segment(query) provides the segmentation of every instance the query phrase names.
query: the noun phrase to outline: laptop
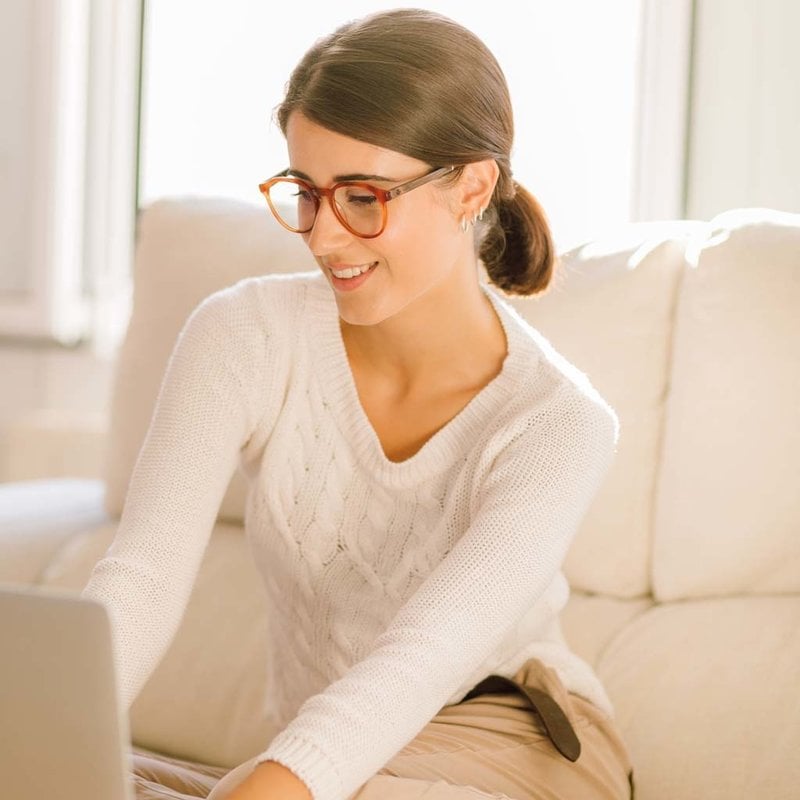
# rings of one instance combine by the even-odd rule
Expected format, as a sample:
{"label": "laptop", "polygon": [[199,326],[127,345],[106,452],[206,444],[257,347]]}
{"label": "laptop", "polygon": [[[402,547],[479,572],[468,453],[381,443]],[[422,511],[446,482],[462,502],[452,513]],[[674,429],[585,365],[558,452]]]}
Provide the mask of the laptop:
{"label": "laptop", "polygon": [[127,718],[119,712],[110,623],[105,606],[76,594],[39,587],[0,584],[0,796],[17,800],[133,800],[134,793],[129,771],[130,740]]}

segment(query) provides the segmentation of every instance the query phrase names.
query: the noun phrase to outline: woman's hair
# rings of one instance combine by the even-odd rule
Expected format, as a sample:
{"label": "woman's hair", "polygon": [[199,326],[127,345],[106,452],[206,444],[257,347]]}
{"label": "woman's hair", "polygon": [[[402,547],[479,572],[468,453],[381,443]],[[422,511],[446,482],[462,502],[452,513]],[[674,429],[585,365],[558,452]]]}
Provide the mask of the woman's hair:
{"label": "woman's hair", "polygon": [[[338,27],[333,33],[316,41],[290,75],[283,101],[275,109],[276,120],[285,136],[290,114],[296,110],[326,129],[424,161],[432,166],[463,165],[491,158],[498,163],[499,175],[491,201],[481,223],[477,223],[479,255],[492,282],[509,294],[530,295],[544,291],[552,276],[556,258],[551,231],[544,211],[535,197],[511,178],[510,155],[513,139],[513,115],[506,79],[493,54],[475,34],[445,16],[422,9],[402,8],[373,14]],[[457,180],[463,169],[458,169],[441,180]]]}

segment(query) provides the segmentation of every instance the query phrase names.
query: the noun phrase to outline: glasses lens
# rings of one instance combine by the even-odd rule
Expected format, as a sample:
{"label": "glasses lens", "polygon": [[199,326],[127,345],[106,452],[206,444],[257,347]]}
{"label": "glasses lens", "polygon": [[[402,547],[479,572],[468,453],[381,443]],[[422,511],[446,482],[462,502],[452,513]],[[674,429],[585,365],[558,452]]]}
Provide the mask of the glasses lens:
{"label": "glasses lens", "polygon": [[351,228],[359,234],[368,236],[376,234],[380,231],[383,223],[383,204],[379,197],[372,191],[366,187],[345,185],[337,188],[334,197],[334,201],[340,214]]}
{"label": "glasses lens", "polygon": [[303,231],[310,230],[313,226],[317,206],[314,197],[305,186],[288,180],[277,180],[269,188],[269,199],[274,211],[286,225],[296,230]]}

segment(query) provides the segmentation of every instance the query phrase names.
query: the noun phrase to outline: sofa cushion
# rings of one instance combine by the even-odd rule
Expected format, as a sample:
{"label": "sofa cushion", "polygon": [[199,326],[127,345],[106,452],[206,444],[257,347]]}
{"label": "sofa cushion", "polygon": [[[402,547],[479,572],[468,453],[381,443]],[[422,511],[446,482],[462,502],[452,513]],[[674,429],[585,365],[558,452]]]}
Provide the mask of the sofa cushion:
{"label": "sofa cushion", "polygon": [[796,756],[800,735],[800,625],[800,597],[771,597],[721,598],[665,604],[642,613],[622,631],[601,657],[597,670],[614,705],[620,730],[631,752],[639,797],[675,800],[745,800],[796,797],[800,781],[800,759]]}
{"label": "sofa cushion", "polygon": [[608,231],[593,242],[564,253],[554,282],[543,295],[510,300],[520,313],[552,342],[556,349],[583,371],[620,416],[620,434],[617,455],[609,473],[581,525],[566,560],[565,571],[573,588],[623,598],[646,595],[650,590],[652,504],[662,430],[664,396],[666,392],[672,320],[678,288],[685,272],[684,249],[686,243],[707,230],[704,223],[686,220],[630,224]]}
{"label": "sofa cushion", "polygon": [[[303,271],[315,268],[315,262],[300,237],[281,228],[266,208],[233,200],[213,198],[176,198],[156,201],[141,212],[138,222],[134,275],[133,307],[126,336],[117,358],[115,380],[111,399],[110,422],[105,473],[107,482],[106,508],[110,516],[120,517],[130,478],[152,415],[166,364],[180,329],[195,306],[208,295],[247,276],[269,273]],[[220,518],[242,521],[246,488],[244,477],[236,471],[220,506]]]}
{"label": "sofa cushion", "polygon": [[606,649],[620,631],[635,618],[653,606],[652,598],[619,599],[600,595],[590,595],[577,591],[572,591],[568,603],[561,612],[560,619],[564,636],[572,650],[590,664],[596,666]]}
{"label": "sofa cushion", "polygon": [[[130,722],[132,739],[137,745],[183,758],[221,766],[232,767],[264,750],[278,729],[271,722],[265,700],[269,686],[269,675],[265,673],[268,623],[261,580],[254,565],[247,540],[238,524],[217,523],[212,533],[183,618],[170,647],[131,707]],[[116,521],[74,534],[53,557],[41,580],[44,585],[78,592],[83,588],[93,567],[112,543],[117,525]]]}
{"label": "sofa cushion", "polygon": [[741,593],[800,592],[800,490],[800,216],[756,208],[727,212],[710,221],[710,237],[693,256],[696,266],[688,271],[678,301],[664,444],[656,508],[654,542],[654,591],[661,600]]}

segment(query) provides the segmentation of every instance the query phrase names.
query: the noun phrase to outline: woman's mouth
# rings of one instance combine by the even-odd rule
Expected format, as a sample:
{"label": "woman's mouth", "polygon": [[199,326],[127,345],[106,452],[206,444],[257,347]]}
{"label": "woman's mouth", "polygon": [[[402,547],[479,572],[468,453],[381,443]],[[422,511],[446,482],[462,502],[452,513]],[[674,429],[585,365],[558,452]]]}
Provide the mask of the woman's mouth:
{"label": "woman's mouth", "polygon": [[339,279],[351,279],[367,271],[377,264],[374,261],[372,264],[368,264],[351,266],[343,266],[336,268],[330,267],[332,274]]}
{"label": "woman's mouth", "polygon": [[354,290],[363,284],[372,274],[377,266],[378,262],[374,262],[370,264],[354,265],[340,265],[327,267],[331,273],[334,288],[346,291]]}

